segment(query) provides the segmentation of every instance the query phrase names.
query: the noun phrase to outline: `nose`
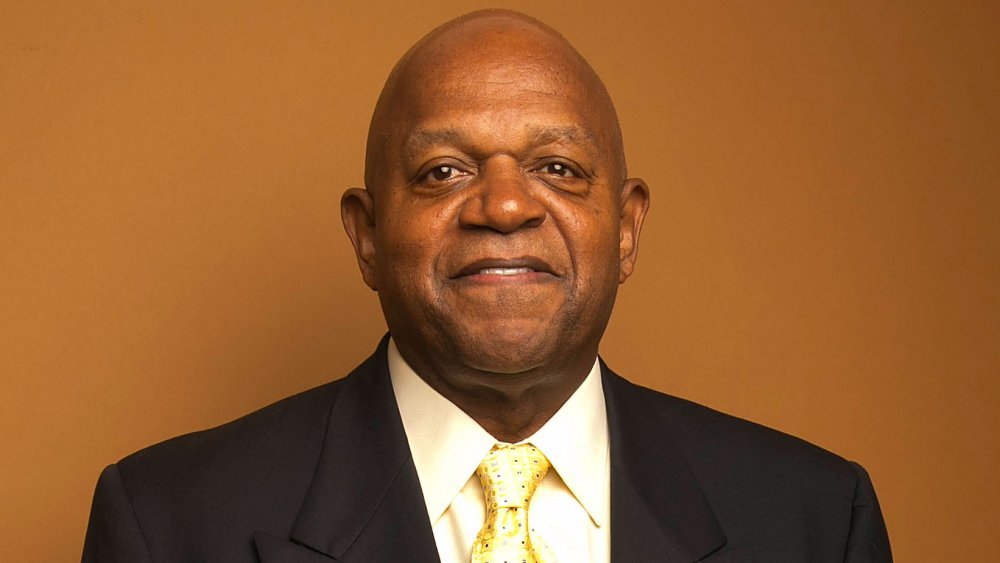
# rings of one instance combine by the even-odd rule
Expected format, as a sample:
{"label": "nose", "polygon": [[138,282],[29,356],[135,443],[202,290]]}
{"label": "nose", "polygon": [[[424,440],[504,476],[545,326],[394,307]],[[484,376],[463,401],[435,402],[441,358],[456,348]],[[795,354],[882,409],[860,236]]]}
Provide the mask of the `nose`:
{"label": "nose", "polygon": [[546,208],[530,194],[530,180],[521,169],[520,165],[512,158],[504,157],[494,161],[487,161],[482,167],[471,197],[463,203],[459,216],[459,222],[465,228],[487,228],[500,233],[511,233],[520,229],[537,226],[545,220]]}

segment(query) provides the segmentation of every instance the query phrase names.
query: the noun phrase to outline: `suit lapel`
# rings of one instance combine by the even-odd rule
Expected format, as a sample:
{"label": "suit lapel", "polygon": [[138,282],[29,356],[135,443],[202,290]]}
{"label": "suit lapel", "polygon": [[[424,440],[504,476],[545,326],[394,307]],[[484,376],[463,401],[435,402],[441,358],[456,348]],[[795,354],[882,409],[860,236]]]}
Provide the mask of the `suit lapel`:
{"label": "suit lapel", "polygon": [[346,378],[332,408],[323,450],[310,487],[291,534],[292,543],[261,533],[256,534],[255,540],[262,563],[291,561],[304,562],[331,558],[341,561],[437,561],[438,557],[425,505],[392,389],[386,358],[387,337],[372,356]]}
{"label": "suit lapel", "polygon": [[266,532],[258,531],[253,534],[254,542],[259,560],[264,563],[330,563],[331,559],[328,555],[315,551],[307,547],[292,542],[285,538],[280,538]]}
{"label": "suit lapel", "polygon": [[700,560],[725,544],[726,538],[680,449],[662,419],[662,415],[644,394],[649,392],[631,384],[610,371],[602,360],[601,364],[611,440],[611,542],[612,562],[655,561],[688,563]]}

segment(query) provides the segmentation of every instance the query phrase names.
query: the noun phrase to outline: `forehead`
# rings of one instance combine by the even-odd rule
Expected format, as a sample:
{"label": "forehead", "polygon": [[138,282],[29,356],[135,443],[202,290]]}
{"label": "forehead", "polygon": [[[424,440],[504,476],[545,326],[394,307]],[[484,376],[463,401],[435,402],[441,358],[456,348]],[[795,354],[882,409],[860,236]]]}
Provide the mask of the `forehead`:
{"label": "forehead", "polygon": [[581,115],[587,112],[589,92],[581,80],[564,61],[554,58],[544,60],[537,58],[525,58],[522,54],[507,52],[494,57],[467,56],[457,53],[451,59],[439,58],[411,68],[400,89],[399,105],[412,111],[424,114],[437,114],[453,108],[469,111],[500,111],[511,107],[525,110],[540,109],[546,111]]}
{"label": "forehead", "polygon": [[[593,133],[587,128],[575,125],[541,125],[529,123],[522,123],[514,126],[525,140],[532,145],[568,144],[584,146],[589,149],[597,150],[597,144]],[[405,150],[413,156],[430,147],[440,145],[452,145],[457,146],[471,144],[470,133],[465,127],[454,127],[445,122],[421,125],[411,130],[405,138]]]}
{"label": "forehead", "polygon": [[593,89],[588,88],[575,60],[551,45],[525,42],[524,38],[514,37],[509,43],[499,36],[490,45],[461,43],[437,47],[409,64],[399,79],[389,126],[399,141],[423,144],[427,141],[442,141],[444,135],[454,136],[463,129],[519,134],[540,141],[552,141],[551,136],[566,141],[595,143],[601,131],[611,126],[597,109],[601,106],[595,98]]}
{"label": "forehead", "polygon": [[400,71],[404,71],[426,67],[475,66],[485,72],[504,74],[508,69],[554,66],[581,71],[589,67],[580,55],[559,35],[538,23],[504,17],[475,19],[437,29],[417,43],[401,60]]}
{"label": "forehead", "polygon": [[597,167],[611,166],[614,177],[625,175],[625,165],[617,119],[610,97],[594,71],[576,50],[555,32],[532,20],[487,17],[451,22],[433,31],[408,51],[391,72],[373,113],[366,154],[366,184],[376,189],[387,181],[385,164],[404,157],[409,138],[418,145],[434,140],[447,145],[464,135],[483,145],[496,142],[486,150],[513,150],[515,141],[526,145],[528,137],[538,140],[548,136],[567,143],[588,142]]}

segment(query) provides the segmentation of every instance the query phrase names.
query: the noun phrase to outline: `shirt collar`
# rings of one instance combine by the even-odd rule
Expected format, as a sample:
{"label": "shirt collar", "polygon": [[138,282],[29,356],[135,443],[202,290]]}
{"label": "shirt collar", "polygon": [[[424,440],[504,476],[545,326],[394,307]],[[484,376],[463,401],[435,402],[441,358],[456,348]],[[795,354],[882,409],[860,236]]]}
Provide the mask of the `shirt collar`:
{"label": "shirt collar", "polygon": [[389,340],[388,361],[392,384],[431,523],[438,520],[493,446],[496,440],[463,411],[432,388],[414,372],[400,354],[393,340]]}
{"label": "shirt collar", "polygon": [[590,516],[596,526],[602,526],[610,512],[609,439],[605,401],[599,364],[596,360],[584,381],[549,421],[525,442],[531,442],[543,452],[566,485]]}
{"label": "shirt collar", "polygon": [[[498,441],[462,410],[438,393],[419,377],[402,357],[391,338],[387,349],[391,381],[431,523],[439,519],[476,470],[482,459]],[[582,384],[547,423],[524,442],[530,442],[542,450],[567,487],[582,505],[597,526],[602,526],[609,514],[610,502],[609,452],[606,410],[599,365],[597,360]]]}

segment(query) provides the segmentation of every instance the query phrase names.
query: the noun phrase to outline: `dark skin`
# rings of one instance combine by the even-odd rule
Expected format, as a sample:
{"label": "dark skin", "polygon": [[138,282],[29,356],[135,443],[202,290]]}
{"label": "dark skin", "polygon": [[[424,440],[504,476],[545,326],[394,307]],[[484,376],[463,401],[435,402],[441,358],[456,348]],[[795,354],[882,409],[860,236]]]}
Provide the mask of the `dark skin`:
{"label": "dark skin", "polygon": [[434,30],[407,53],[392,72],[377,105],[369,134],[365,189],[350,188],[342,198],[342,217],[367,285],[378,292],[386,321],[402,356],[428,384],[463,410],[499,441],[517,442],[533,434],[562,406],[589,373],[611,313],[618,285],[631,275],[650,194],[643,180],[626,177],[620,130],[610,97],[590,66],[561,36],[537,21],[513,12],[489,11],[470,14]]}

